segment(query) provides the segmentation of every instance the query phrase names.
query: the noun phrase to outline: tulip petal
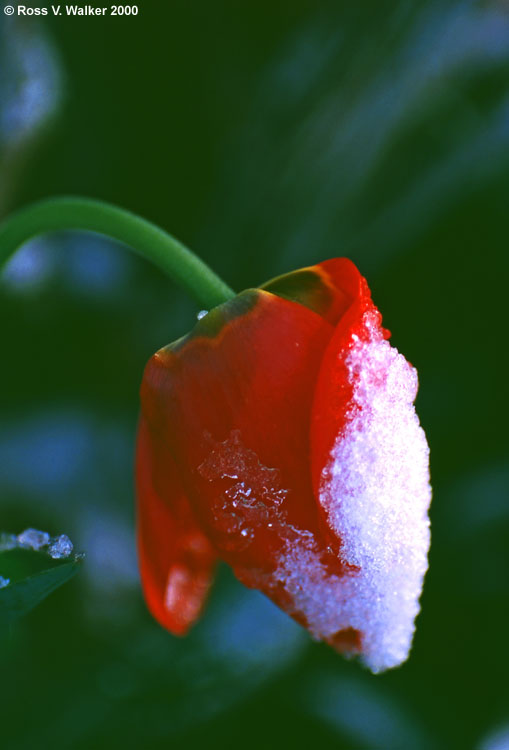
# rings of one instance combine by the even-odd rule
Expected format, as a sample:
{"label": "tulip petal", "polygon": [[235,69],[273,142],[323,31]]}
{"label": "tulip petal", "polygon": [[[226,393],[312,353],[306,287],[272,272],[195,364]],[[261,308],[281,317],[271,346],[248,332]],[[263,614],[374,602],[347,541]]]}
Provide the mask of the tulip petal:
{"label": "tulip petal", "polygon": [[212,580],[216,556],[209,542],[197,524],[181,484],[174,461],[163,444],[153,437],[143,416],[138,429],[137,460],[138,529],[138,547],[143,590],[149,609],[158,622],[176,635],[183,635],[199,616]]}
{"label": "tulip petal", "polygon": [[200,319],[192,334],[155,354],[147,366],[141,393],[143,413],[175,459],[187,494],[200,525],[217,550],[244,583],[261,589],[301,622],[306,622],[292,601],[278,572],[282,553],[298,538],[316,547],[340,575],[345,569],[338,557],[330,554],[311,483],[309,435],[312,398],[321,359],[333,330],[327,321],[306,307],[264,291],[249,290]]}
{"label": "tulip petal", "polygon": [[305,306],[322,316],[332,325],[336,325],[357,297],[358,288],[359,272],[351,261],[346,258],[334,258],[316,265],[288,273],[275,278],[263,285],[262,289]]}

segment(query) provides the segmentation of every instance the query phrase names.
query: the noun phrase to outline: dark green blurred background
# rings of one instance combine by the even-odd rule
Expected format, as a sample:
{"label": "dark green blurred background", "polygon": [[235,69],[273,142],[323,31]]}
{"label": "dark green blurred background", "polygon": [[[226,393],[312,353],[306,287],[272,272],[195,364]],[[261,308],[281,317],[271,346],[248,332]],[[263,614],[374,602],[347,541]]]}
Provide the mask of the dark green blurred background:
{"label": "dark green blurred background", "polygon": [[37,198],[68,192],[117,202],[164,226],[189,245],[238,290],[290,269],[336,255],[349,255],[366,276],[396,345],[419,369],[421,388],[417,406],[431,446],[434,493],[431,558],[413,650],[404,667],[376,677],[316,643],[258,593],[245,590],[223,569],[205,618],[186,641],[170,637],[151,620],[141,600],[134,547],[132,460],[139,383],[145,362],[156,349],[183,334],[193,323],[198,308],[157,271],[116,245],[96,236],[61,234],[29,243],[10,264],[0,283],[2,339],[0,443],[0,528],[16,533],[29,526],[69,535],[88,558],[81,573],[25,619],[0,647],[0,745],[7,750],[117,748],[295,748],[508,750],[509,746],[509,527],[507,411],[507,329],[509,202],[509,7],[506,2],[335,2],[140,0],[137,18],[0,18],[0,209],[2,214]]}

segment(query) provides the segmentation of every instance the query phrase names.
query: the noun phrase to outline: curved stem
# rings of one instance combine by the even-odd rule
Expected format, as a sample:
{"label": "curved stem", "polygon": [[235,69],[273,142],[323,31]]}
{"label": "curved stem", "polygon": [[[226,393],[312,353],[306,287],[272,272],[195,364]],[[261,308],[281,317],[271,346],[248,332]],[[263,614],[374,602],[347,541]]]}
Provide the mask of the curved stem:
{"label": "curved stem", "polygon": [[124,209],[100,201],[74,197],[61,197],[41,201],[26,207],[4,220],[0,227],[0,269],[8,259],[24,242],[43,233],[61,230],[81,230],[95,232],[115,239],[125,244],[138,254],[151,261],[191,294],[200,304],[209,309],[235,296],[235,292],[231,289],[204,263],[180,242],[152,223]]}

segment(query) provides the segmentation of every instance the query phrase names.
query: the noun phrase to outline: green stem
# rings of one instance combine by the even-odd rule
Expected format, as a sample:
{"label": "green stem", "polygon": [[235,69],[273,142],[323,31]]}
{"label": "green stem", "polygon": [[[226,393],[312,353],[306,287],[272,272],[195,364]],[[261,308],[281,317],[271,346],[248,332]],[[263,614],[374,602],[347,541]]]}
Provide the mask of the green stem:
{"label": "green stem", "polygon": [[61,197],[41,201],[24,208],[6,219],[0,226],[0,269],[14,252],[26,241],[43,233],[61,230],[85,230],[105,235],[125,244],[138,254],[151,261],[191,294],[200,304],[209,309],[235,296],[235,292],[231,289],[204,263],[180,242],[152,223],[124,209],[99,201],[83,198]]}

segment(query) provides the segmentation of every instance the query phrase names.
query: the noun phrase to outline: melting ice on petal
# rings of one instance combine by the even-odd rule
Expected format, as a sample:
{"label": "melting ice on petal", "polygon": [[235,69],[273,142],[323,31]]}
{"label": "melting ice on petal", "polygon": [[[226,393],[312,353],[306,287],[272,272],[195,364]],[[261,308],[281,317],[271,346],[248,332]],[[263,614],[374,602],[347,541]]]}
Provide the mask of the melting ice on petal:
{"label": "melting ice on petal", "polygon": [[315,637],[332,641],[340,631],[355,631],[360,634],[362,659],[374,673],[399,665],[408,657],[427,561],[429,542],[429,524],[427,513],[431,497],[428,462],[429,454],[427,443],[413,406],[418,384],[416,371],[383,337],[376,318],[368,313],[363,321],[366,337],[354,337],[346,362],[353,393],[353,401],[347,425],[337,439],[323,473],[319,500],[327,513],[329,524],[341,540],[341,561],[357,568],[341,577],[328,574],[311,546],[302,544],[288,547],[280,562],[279,576],[293,597],[296,607],[304,614]]}
{"label": "melting ice on petal", "polygon": [[[213,443],[213,448],[206,460],[198,468],[199,473],[210,482],[222,482],[216,499],[211,505],[216,524],[216,531],[221,534],[223,546],[229,550],[242,550],[247,548],[255,537],[255,527],[272,528],[277,522],[281,527],[285,525],[285,517],[280,507],[288,492],[281,484],[279,469],[264,466],[254,451],[248,448],[243,444],[240,430],[233,430],[225,441]],[[226,482],[229,486],[223,487]]]}

